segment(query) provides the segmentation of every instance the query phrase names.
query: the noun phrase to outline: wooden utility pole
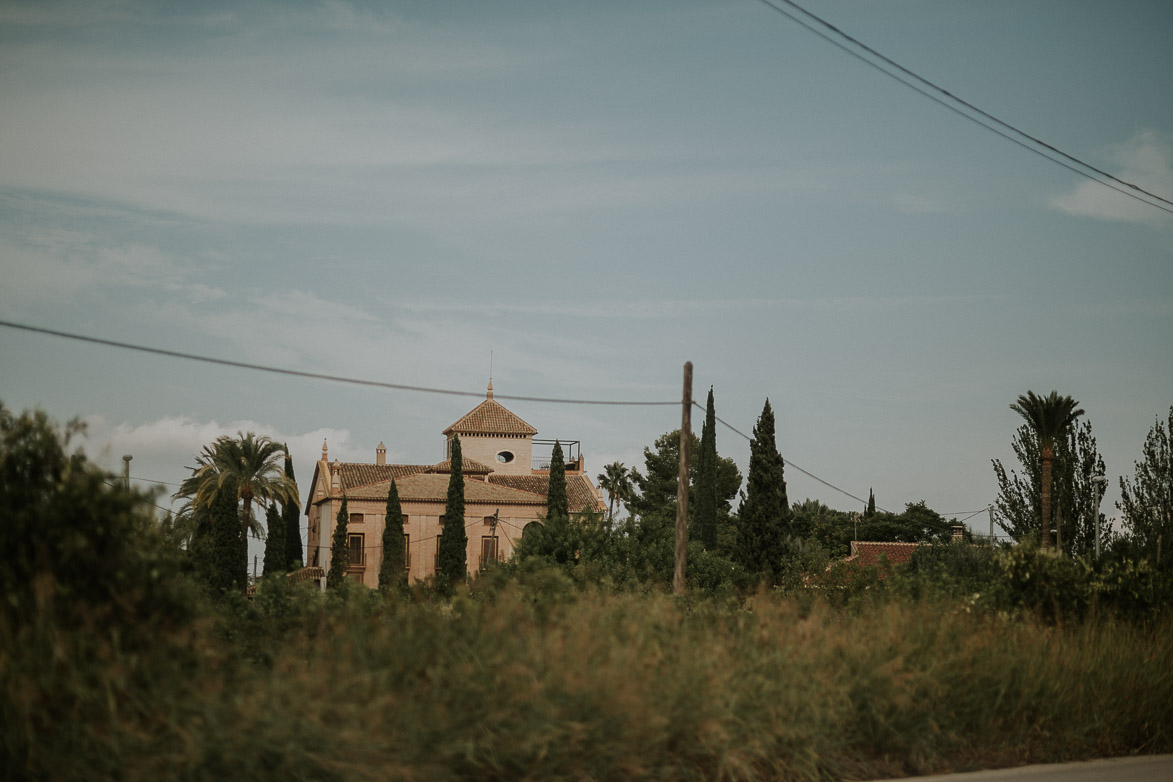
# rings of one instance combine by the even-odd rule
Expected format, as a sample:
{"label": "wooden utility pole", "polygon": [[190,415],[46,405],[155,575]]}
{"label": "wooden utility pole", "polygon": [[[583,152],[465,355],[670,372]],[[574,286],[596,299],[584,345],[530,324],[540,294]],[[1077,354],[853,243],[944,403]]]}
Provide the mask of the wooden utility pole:
{"label": "wooden utility pole", "polygon": [[683,371],[682,423],[680,433],[675,552],[675,561],[673,589],[675,595],[683,595],[685,591],[685,582],[689,481],[689,464],[691,437],[692,375],[692,362],[685,362]]}

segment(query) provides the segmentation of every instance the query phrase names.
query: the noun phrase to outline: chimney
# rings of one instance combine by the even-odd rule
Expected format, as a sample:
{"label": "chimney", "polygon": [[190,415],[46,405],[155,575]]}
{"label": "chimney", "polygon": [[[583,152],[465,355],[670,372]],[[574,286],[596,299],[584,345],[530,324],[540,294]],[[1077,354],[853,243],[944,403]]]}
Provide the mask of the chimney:
{"label": "chimney", "polygon": [[386,449],[384,443],[380,442],[376,449],[376,465],[386,465]]}

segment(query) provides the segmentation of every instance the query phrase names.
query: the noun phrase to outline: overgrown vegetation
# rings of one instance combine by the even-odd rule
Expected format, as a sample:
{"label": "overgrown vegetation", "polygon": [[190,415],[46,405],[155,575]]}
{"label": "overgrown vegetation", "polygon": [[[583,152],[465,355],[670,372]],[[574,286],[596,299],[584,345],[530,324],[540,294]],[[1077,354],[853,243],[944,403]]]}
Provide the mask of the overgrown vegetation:
{"label": "overgrown vegetation", "polygon": [[[756,576],[694,540],[690,547],[689,596],[669,597],[656,527],[596,519],[551,523],[524,542],[525,556],[447,588],[368,590],[344,579],[328,593],[272,575],[247,600],[232,583],[213,590],[150,515],[150,497],[123,489],[69,448],[78,426],[56,427],[40,412],[15,417],[0,407],[0,545],[13,554],[0,576],[5,603],[0,622],[0,766],[13,778],[118,779],[278,777],[292,779],[856,779],[1173,749],[1173,619],[1166,610],[1173,590],[1168,575],[1115,549],[1097,566],[1023,546],[1001,550],[959,543],[924,546],[906,568],[837,566],[818,540],[789,535],[776,589],[758,590]],[[234,492],[222,506],[226,558],[241,524]]]}

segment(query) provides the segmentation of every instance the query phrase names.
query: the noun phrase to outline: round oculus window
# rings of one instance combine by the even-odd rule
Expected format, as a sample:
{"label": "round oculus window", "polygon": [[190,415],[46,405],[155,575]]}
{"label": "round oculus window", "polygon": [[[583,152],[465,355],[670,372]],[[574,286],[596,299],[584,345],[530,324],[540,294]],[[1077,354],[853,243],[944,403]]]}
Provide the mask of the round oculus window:
{"label": "round oculus window", "polygon": [[515,458],[513,453],[508,451],[503,451],[496,454],[496,459],[498,462],[506,464],[512,462]]}

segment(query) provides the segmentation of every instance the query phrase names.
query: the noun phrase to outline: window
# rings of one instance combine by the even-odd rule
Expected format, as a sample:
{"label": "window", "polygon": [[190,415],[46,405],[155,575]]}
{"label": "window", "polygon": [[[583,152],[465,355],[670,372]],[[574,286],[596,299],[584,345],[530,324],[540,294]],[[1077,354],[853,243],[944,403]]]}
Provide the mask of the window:
{"label": "window", "polygon": [[434,572],[439,575],[440,572],[440,559],[441,543],[443,535],[441,533],[436,535],[435,541]]}
{"label": "window", "polygon": [[482,567],[489,562],[498,560],[498,538],[495,536],[482,536],[482,542],[480,560],[480,564]]}
{"label": "window", "polygon": [[515,459],[515,455],[509,451],[502,451],[496,454],[496,460],[501,463],[506,464],[511,463]]}
{"label": "window", "polygon": [[348,540],[349,562],[350,567],[365,567],[365,561],[364,534],[348,534]]}
{"label": "window", "polygon": [[348,524],[364,523],[364,514],[360,513],[349,513]]}
{"label": "window", "polygon": [[411,567],[410,534],[404,534],[404,555],[405,569],[410,571]]}
{"label": "window", "polygon": [[522,536],[523,538],[528,534],[532,533],[538,530],[542,529],[543,525],[540,522],[534,521],[525,525],[522,531]]}

